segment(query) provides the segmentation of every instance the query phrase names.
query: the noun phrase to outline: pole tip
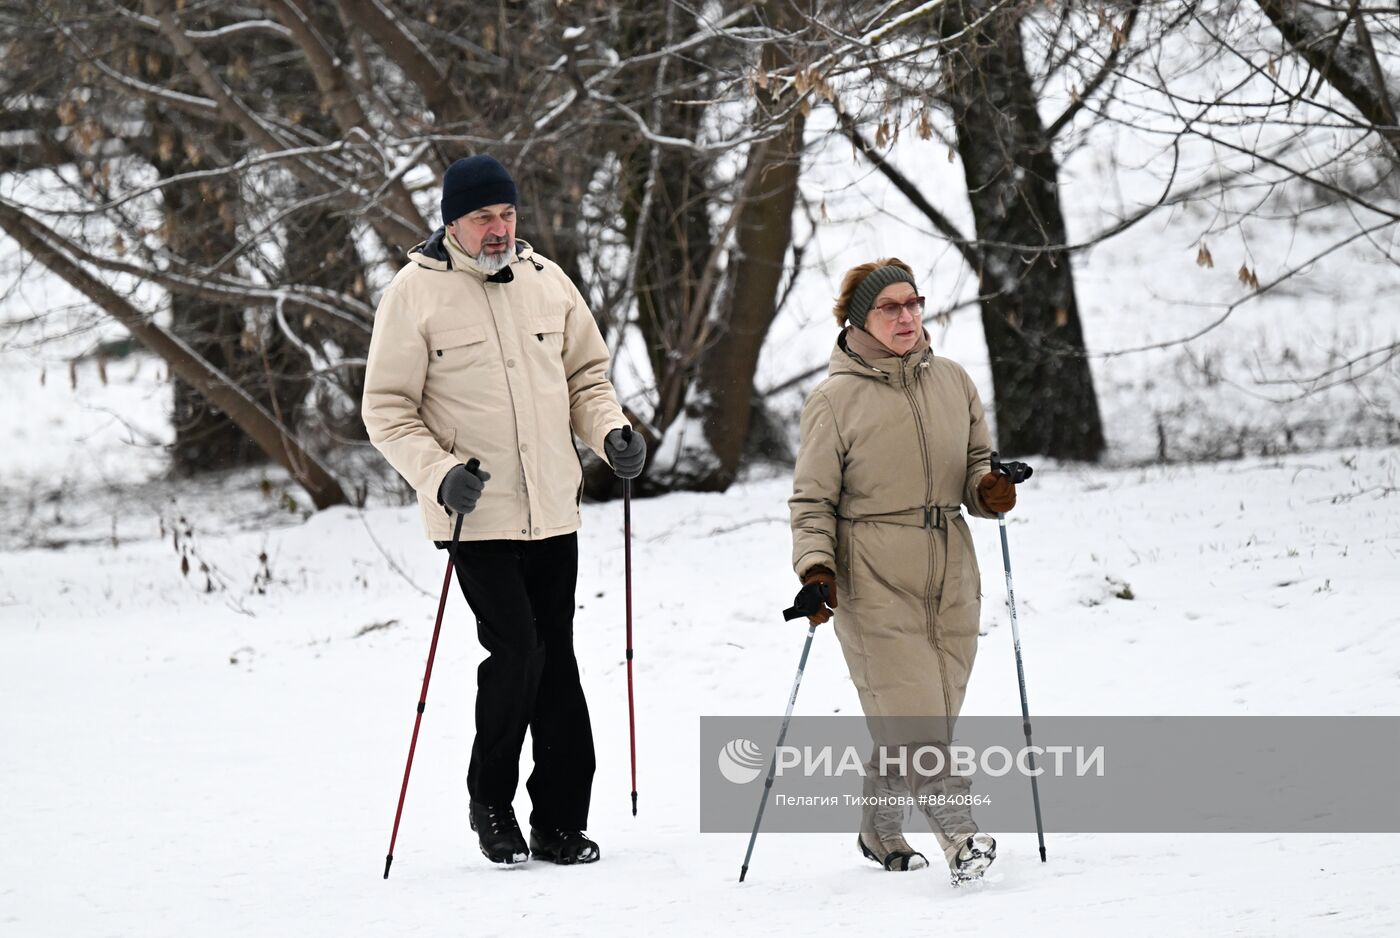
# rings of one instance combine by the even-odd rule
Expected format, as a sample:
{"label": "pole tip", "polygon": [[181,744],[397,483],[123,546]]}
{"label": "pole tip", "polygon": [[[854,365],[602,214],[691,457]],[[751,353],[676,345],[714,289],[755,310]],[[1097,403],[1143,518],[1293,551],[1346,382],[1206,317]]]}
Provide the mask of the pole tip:
{"label": "pole tip", "polygon": [[1040,858],[1042,863],[1046,862],[1046,850],[1043,846],[1039,848]]}
{"label": "pole tip", "polygon": [[741,874],[739,878],[739,882],[742,883],[744,882],[747,871],[748,866],[746,864],[741,867]]}
{"label": "pole tip", "polygon": [[631,792],[632,813],[633,817],[637,816],[637,791]]}
{"label": "pole tip", "polygon": [[387,880],[389,876],[389,871],[393,861],[393,856],[391,854],[386,856],[386,861],[384,871],[383,878]]}

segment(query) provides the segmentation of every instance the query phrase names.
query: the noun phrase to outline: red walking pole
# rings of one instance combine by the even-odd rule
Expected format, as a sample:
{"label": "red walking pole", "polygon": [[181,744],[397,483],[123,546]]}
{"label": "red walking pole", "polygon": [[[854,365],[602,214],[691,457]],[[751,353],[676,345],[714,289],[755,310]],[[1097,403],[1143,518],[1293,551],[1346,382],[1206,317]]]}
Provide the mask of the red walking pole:
{"label": "red walking pole", "polygon": [[[630,511],[631,499],[631,479],[623,480],[624,504],[624,514],[626,605],[626,657],[628,685],[629,731],[631,759],[631,775],[632,787],[631,796],[633,817],[637,816],[636,746],[634,707],[632,614],[632,577]],[[624,442],[630,443],[632,431],[630,427],[623,427]]]}
{"label": "red walking pole", "polygon": [[[426,698],[447,598],[455,566],[455,557],[463,521],[465,516],[458,514],[449,548],[449,557],[424,676],[417,707],[411,740],[384,870],[383,878],[387,880],[393,860],[393,855],[422,717],[425,709]],[[466,464],[467,470],[475,474],[480,462],[474,458]]]}

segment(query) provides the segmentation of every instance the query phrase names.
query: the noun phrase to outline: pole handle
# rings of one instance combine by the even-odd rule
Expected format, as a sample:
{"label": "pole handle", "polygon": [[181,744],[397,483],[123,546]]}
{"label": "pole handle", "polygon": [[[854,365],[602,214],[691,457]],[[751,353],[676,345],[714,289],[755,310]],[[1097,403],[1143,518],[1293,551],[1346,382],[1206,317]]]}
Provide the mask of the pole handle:
{"label": "pole handle", "polygon": [[[805,585],[798,595],[797,600],[794,605],[784,610],[783,615],[785,621],[791,621],[798,618],[811,616],[820,611],[820,606],[815,609],[807,609],[801,602],[803,593],[806,589]],[[830,602],[830,588],[824,583],[820,583],[818,591],[823,604]]]}
{"label": "pole handle", "polygon": [[992,472],[1007,476],[1015,484],[1019,484],[1030,478],[1033,474],[1033,468],[1027,463],[1016,461],[1004,462],[1000,460],[998,452],[994,451],[991,454],[990,467]]}

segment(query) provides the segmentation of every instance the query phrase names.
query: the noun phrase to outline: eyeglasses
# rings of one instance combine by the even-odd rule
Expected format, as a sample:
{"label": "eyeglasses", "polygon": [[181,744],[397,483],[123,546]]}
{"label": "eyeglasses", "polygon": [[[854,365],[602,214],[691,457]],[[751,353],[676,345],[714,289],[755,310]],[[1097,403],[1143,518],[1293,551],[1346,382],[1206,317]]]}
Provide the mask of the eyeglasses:
{"label": "eyeglasses", "polygon": [[898,319],[903,311],[908,311],[915,319],[921,319],[926,303],[925,298],[921,296],[915,296],[902,303],[884,303],[874,307],[869,311],[877,314],[887,321],[894,321]]}

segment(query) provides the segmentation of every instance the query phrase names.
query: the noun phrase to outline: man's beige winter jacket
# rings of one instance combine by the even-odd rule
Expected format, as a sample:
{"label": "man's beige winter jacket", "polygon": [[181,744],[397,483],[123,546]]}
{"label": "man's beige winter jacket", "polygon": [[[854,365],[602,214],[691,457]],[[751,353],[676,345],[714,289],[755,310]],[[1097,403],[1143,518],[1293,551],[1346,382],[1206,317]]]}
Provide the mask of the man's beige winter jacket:
{"label": "man's beige winter jacket", "polygon": [[576,435],[602,457],[607,432],[628,425],[607,375],[608,351],[582,295],[560,268],[519,240],[516,259],[503,272],[489,276],[477,268],[453,238],[441,230],[409,252],[410,263],[399,271],[379,301],[369,353],[361,413],[373,444],[417,492],[429,538],[448,541],[455,520],[436,499],[448,470],[475,457],[491,475],[474,512],[464,517],[462,540],[541,539],[578,530],[582,472],[572,436]]}

